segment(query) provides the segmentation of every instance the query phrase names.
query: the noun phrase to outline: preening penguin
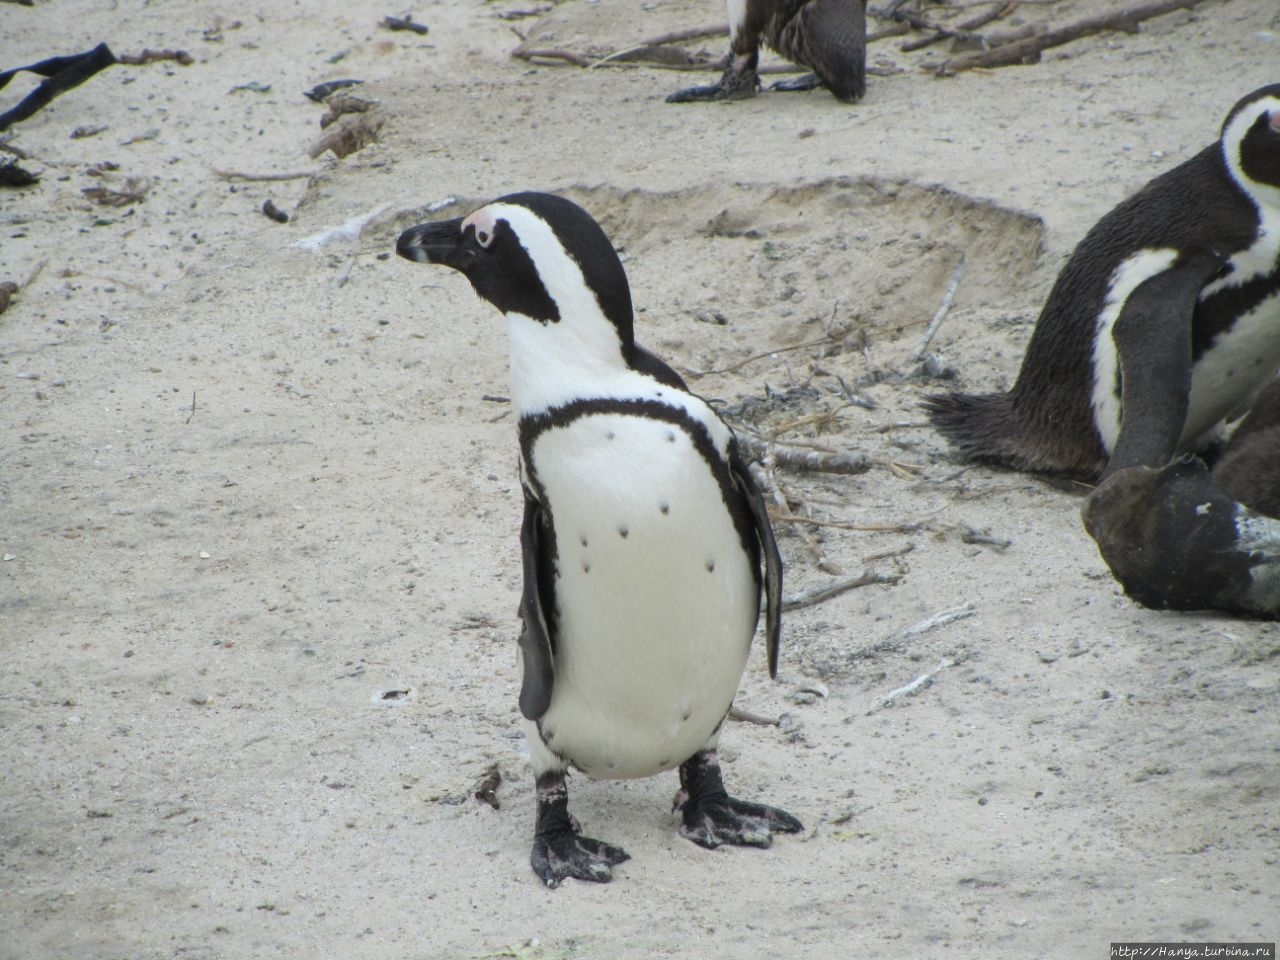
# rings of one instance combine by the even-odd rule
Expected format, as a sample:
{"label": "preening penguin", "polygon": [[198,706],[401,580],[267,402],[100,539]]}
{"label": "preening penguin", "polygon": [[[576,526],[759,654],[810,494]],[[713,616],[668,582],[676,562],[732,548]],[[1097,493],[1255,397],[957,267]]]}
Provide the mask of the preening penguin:
{"label": "preening penguin", "polygon": [[780,632],[781,562],[764,504],[728,426],[666,364],[634,343],[632,306],[625,272],[605,233],[585,211],[566,199],[539,193],[521,193],[503,197],[462,218],[414,226],[400,235],[396,252],[410,260],[447,265],[467,276],[477,293],[507,315],[512,403],[517,415],[524,516],[521,531],[523,577],[520,698],[536,780],[537,817],[531,864],[544,883],[554,887],[567,877],[603,882],[628,855],[618,847],[581,835],[568,811],[566,773],[571,766],[596,779],[640,777],[679,767],[683,835],[709,849],[724,843],[768,847],[773,832],[797,832],[802,824],[784,811],[731,798],[724,789],[716,749],[719,730],[738,688],[765,595],[768,662],[775,675]]}
{"label": "preening penguin", "polygon": [[1280,380],[1273,380],[1229,439],[1212,472],[1199,459],[1189,458],[1157,468],[1138,466],[1113,472],[1087,499],[1083,513],[1086,527],[1097,543],[1102,556],[1127,593],[1143,605],[1161,609],[1218,609],[1264,619],[1280,619]]}
{"label": "preening penguin", "polygon": [[1154,180],[1102,218],[1084,238],[1057,279],[1035,327],[1015,386],[1008,394],[935,395],[924,402],[934,423],[966,456],[1025,470],[1062,473],[1092,480],[1133,465],[1163,466],[1180,453],[1194,451],[1224,418],[1243,407],[1280,365],[1280,83],[1246,95],[1227,115],[1218,142]]}
{"label": "preening penguin", "polygon": [[726,0],[730,29],[730,56],[718,84],[685,89],[667,96],[667,102],[739,99],[754,96],[759,83],[757,69],[761,38],[780,55],[815,72],[810,76],[775,84],[773,90],[803,90],[824,84],[840,101],[856,101],[865,94],[866,0]]}

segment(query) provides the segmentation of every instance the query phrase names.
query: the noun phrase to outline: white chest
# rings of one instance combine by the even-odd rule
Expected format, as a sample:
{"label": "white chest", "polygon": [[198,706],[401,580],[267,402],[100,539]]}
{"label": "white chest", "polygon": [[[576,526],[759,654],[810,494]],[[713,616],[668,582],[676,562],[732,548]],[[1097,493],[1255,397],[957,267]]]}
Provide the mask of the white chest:
{"label": "white chest", "polygon": [[532,448],[531,465],[551,511],[558,556],[556,587],[557,650],[554,695],[540,726],[547,745],[593,777],[647,776],[682,762],[706,743],[730,706],[745,664],[758,611],[756,577],[724,501],[720,485],[689,433],[678,424],[614,413],[587,415],[539,434]]}

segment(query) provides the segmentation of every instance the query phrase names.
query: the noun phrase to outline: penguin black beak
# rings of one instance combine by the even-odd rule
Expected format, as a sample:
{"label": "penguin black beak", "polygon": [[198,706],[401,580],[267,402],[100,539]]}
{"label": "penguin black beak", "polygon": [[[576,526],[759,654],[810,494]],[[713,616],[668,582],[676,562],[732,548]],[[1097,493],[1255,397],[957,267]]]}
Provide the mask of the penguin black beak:
{"label": "penguin black beak", "polygon": [[463,217],[450,220],[421,224],[405,230],[397,240],[396,251],[398,255],[414,262],[440,264],[467,273],[477,264],[477,254],[474,245],[462,231]]}

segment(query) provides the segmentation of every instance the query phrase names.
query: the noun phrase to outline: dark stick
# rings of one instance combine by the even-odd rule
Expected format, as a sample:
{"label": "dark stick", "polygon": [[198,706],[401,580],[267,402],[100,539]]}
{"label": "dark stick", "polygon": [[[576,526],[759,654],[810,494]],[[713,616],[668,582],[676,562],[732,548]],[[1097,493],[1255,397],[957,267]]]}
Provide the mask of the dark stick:
{"label": "dark stick", "polygon": [[1115,30],[1136,32],[1139,22],[1181,9],[1191,9],[1205,0],[1156,0],[1135,7],[1081,20],[1028,38],[991,49],[963,56],[926,67],[939,74],[948,74],[968,69],[1003,66],[1020,63],[1046,49],[1067,43],[1097,33]]}

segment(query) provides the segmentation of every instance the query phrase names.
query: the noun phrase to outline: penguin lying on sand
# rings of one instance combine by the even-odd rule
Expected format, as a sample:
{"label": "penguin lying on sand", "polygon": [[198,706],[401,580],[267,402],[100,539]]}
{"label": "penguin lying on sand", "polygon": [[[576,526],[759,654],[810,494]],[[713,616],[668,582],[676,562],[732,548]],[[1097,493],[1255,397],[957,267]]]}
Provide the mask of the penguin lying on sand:
{"label": "penguin lying on sand", "polygon": [[1215,609],[1268,619],[1280,618],[1280,381],[1273,381],[1232,436],[1211,473],[1200,459],[1185,459],[1160,468],[1132,467],[1111,474],[1086,501],[1083,520],[1109,567],[1129,595],[1149,608]]}
{"label": "penguin lying on sand", "polygon": [[1009,393],[982,395],[934,395],[924,402],[935,425],[968,457],[1023,469],[1095,479],[1132,465],[1163,466],[1180,453],[1194,451],[1225,417],[1241,408],[1280,366],[1280,83],[1246,95],[1228,113],[1218,142],[1156,179],[1104,216],[1079,244],[1057,280],[1033,332],[1017,382]]}
{"label": "penguin lying on sand", "polygon": [[536,192],[504,196],[463,218],[414,226],[399,237],[396,253],[413,261],[447,265],[467,276],[477,293],[508,316],[512,404],[517,414],[524,516],[521,532],[524,580],[519,648],[523,677],[520,698],[536,780],[537,816],[531,865],[549,887],[568,877],[603,882],[628,855],[619,848],[582,835],[568,811],[566,773],[571,765],[594,779],[641,777],[679,767],[683,835],[706,848],[727,844],[768,847],[774,832],[799,832],[801,823],[781,810],[732,798],[724,790],[716,749],[719,731],[738,688],[758,619],[764,589],[769,673],[775,676],[780,632],[781,563],[765,506],[729,428],[666,364],[634,343],[631,298],[623,267],[604,232],[584,210],[566,199]]}
{"label": "penguin lying on sand", "polygon": [[740,99],[755,96],[759,82],[757,68],[761,36],[781,56],[813,70],[814,74],[772,85],[777,90],[807,90],[823,84],[841,101],[856,101],[865,94],[866,0],[726,0],[730,27],[731,52],[724,72],[718,84],[684,89],[667,96],[667,102]]}

